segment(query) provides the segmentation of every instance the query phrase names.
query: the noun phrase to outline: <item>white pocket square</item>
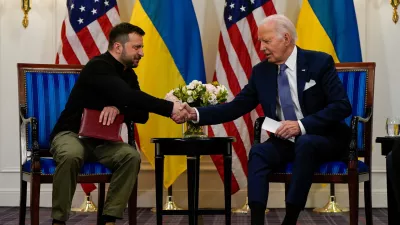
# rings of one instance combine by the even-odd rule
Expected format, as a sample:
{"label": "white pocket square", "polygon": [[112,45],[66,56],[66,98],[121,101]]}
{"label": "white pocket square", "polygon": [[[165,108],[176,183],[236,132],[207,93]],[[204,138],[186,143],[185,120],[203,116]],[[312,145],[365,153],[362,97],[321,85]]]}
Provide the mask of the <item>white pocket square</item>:
{"label": "white pocket square", "polygon": [[305,83],[304,91],[314,86],[316,83],[315,81],[311,79],[309,82]]}

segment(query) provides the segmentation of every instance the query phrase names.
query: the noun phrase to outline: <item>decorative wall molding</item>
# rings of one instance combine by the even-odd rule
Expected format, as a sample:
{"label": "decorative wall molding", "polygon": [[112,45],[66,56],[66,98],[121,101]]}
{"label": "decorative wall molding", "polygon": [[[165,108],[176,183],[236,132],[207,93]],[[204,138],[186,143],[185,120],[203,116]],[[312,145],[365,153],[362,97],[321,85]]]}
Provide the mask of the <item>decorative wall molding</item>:
{"label": "decorative wall molding", "polygon": [[1,167],[0,169],[0,173],[18,173],[20,172],[20,168],[18,167]]}

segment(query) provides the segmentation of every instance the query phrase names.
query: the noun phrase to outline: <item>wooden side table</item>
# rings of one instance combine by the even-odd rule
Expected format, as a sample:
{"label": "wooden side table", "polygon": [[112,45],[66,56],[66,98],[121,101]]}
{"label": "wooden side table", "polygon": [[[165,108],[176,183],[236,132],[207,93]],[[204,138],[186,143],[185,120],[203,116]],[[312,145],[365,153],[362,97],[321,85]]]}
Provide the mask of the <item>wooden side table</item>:
{"label": "wooden side table", "polygon": [[[397,211],[398,206],[395,198],[391,183],[387,176],[386,178],[387,180],[387,192],[388,212],[388,224],[391,225],[396,225],[400,224],[400,216],[398,212]],[[381,154],[385,156],[386,156],[392,151],[393,147],[394,144],[396,140],[400,141],[400,137],[377,137],[376,139],[376,143],[381,143]]]}
{"label": "wooden side table", "polygon": [[[155,159],[156,193],[156,209],[157,225],[162,225],[162,215],[189,215],[189,225],[197,225],[198,215],[223,214],[225,215],[225,220],[227,225],[231,225],[231,189],[232,167],[232,143],[236,140],[232,137],[212,137],[208,138],[154,138],[150,141],[155,144]],[[200,155],[223,155],[224,159],[224,183],[225,205],[225,209],[198,209],[199,195],[199,182],[200,160]],[[164,156],[167,155],[186,155],[187,157],[188,210],[163,210],[162,206],[163,200],[163,180]]]}

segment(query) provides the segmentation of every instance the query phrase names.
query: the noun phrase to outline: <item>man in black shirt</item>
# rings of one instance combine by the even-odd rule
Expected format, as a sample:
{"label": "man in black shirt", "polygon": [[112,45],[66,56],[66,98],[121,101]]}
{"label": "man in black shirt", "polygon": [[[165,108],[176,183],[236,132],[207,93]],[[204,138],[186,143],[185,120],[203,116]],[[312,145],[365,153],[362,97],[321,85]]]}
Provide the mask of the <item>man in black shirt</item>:
{"label": "man in black shirt", "polygon": [[[137,67],[140,60],[143,56],[143,39],[144,31],[139,27],[126,23],[122,23],[111,29],[109,37],[109,46],[107,52],[90,60],[82,70],[78,79],[70,95],[64,110],[61,114],[51,134],[50,140],[51,146],[50,150],[57,165],[53,180],[53,193],[52,212],[53,224],[64,224],[68,220],[72,199],[77,185],[77,176],[84,161],[98,161],[114,172],[111,180],[103,213],[103,218],[106,224],[115,224],[115,220],[122,217],[139,171],[140,161],[140,154],[131,146],[122,142],[110,142],[102,140],[89,138],[85,139],[79,139],[78,135],[83,109],[87,108],[102,111],[98,122],[108,125],[113,122],[117,114],[122,113],[127,121],[132,121],[136,123],[146,123],[151,112],[167,117],[171,117],[178,113],[185,114],[179,111],[181,104],[159,99],[140,91],[138,79],[132,68]],[[181,123],[185,120],[179,119],[174,122]]]}

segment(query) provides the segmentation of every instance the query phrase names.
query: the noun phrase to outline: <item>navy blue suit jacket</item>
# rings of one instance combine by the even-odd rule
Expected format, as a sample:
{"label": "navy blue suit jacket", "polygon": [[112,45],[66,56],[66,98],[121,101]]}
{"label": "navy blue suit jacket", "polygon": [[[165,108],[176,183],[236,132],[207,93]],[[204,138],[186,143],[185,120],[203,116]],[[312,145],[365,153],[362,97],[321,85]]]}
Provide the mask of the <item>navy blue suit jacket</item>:
{"label": "navy blue suit jacket", "polygon": [[[313,51],[303,50],[298,47],[297,60],[297,84],[299,103],[304,117],[301,121],[305,129],[307,134],[341,136],[350,132],[349,127],[342,121],[351,114],[352,110],[347,94],[336,72],[335,64],[331,56],[325,53]],[[199,123],[202,125],[218,124],[234,120],[251,111],[259,104],[261,104],[265,116],[277,120],[276,110],[277,98],[277,82],[278,66],[263,60],[253,68],[251,76],[248,83],[234,99],[228,103],[212,106],[198,108],[200,118]],[[305,84],[312,79],[317,83],[313,86],[304,91]]]}

